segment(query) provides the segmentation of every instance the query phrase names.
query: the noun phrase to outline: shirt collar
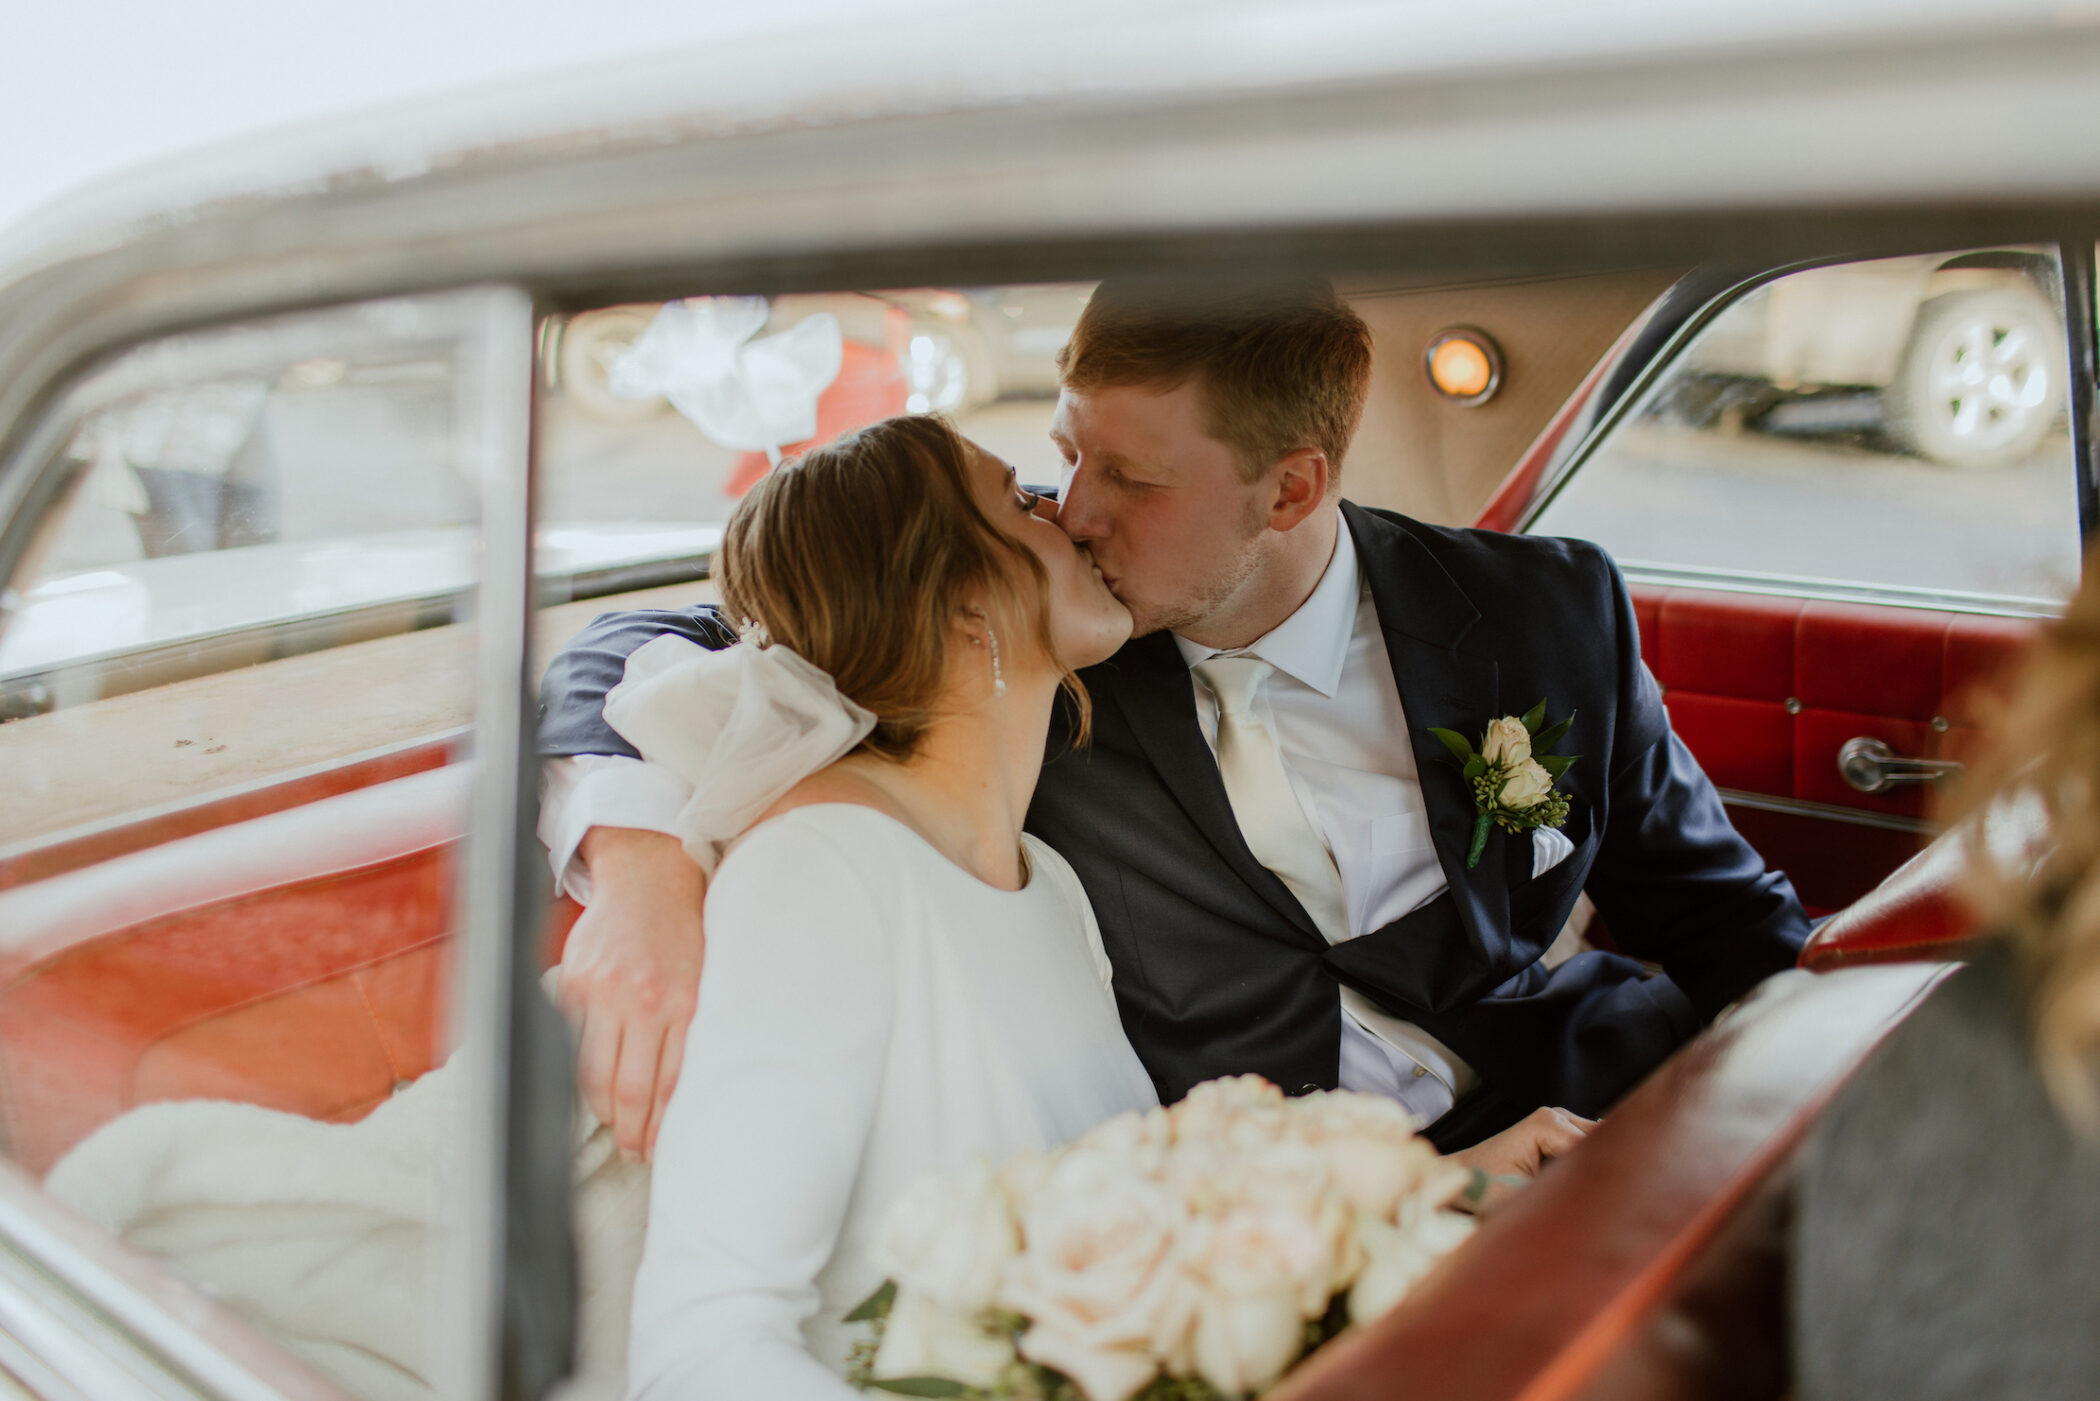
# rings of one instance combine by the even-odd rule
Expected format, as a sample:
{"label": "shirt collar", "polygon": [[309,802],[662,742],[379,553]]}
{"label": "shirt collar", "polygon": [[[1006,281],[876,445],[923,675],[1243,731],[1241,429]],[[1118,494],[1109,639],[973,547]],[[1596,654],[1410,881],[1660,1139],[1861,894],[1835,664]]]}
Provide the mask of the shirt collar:
{"label": "shirt collar", "polygon": [[[1233,655],[1254,655],[1329,698],[1334,696],[1340,684],[1356,622],[1361,589],[1356,551],[1345,521],[1338,524],[1335,549],[1320,580],[1303,604],[1280,624],[1248,647],[1234,650]],[[1174,633],[1174,641],[1186,664],[1192,667],[1220,653],[1220,649],[1209,648]]]}

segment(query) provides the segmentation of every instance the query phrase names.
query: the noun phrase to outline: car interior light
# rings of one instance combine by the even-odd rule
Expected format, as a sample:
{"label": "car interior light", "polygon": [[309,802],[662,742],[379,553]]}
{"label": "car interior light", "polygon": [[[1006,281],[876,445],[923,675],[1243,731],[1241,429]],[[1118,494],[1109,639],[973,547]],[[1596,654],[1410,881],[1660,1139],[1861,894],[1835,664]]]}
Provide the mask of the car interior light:
{"label": "car interior light", "polygon": [[1461,405],[1474,406],[1487,402],[1499,389],[1503,371],[1502,357],[1498,345],[1485,333],[1472,327],[1453,327],[1440,332],[1430,340],[1425,355],[1425,368],[1431,385],[1444,397]]}

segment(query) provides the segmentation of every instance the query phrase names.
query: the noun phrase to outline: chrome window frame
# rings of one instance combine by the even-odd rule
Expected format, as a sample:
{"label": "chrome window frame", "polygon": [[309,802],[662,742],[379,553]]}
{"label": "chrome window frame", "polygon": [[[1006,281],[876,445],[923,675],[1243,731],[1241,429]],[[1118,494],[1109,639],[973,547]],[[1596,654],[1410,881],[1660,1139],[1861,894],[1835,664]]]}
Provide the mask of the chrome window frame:
{"label": "chrome window frame", "polygon": [[[133,392],[368,345],[426,345],[444,350],[460,368],[456,440],[474,453],[461,463],[476,490],[481,561],[471,608],[477,630],[472,814],[456,908],[462,933],[450,1016],[462,1043],[461,1181],[468,1184],[447,1243],[445,1297],[461,1301],[461,1326],[448,1331],[438,1364],[442,1395],[496,1396],[503,1358],[503,1299],[514,1087],[509,1071],[513,1027],[539,990],[521,996],[544,907],[523,799],[533,780],[528,658],[531,607],[530,454],[535,307],[516,286],[493,285],[303,307],[145,340],[83,368],[53,393],[0,465],[0,581],[11,580],[85,474],[63,449],[86,415]],[[70,1217],[13,1165],[0,1164],[0,1325],[48,1374],[88,1396],[126,1395],[256,1401],[340,1398],[346,1394],[245,1323]],[[0,626],[13,601],[0,594]]]}

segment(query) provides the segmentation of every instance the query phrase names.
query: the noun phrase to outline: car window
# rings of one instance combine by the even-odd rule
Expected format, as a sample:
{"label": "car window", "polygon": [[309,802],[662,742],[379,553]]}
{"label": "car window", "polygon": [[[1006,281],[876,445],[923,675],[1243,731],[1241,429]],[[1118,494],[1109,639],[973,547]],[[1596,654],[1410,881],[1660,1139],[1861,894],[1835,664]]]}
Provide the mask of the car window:
{"label": "car window", "polygon": [[0,1117],[6,1178],[230,1310],[264,1338],[358,1396],[424,1395],[444,1383],[474,1302],[457,1286],[459,1231],[478,1170],[459,1130],[493,1092],[439,1072],[455,1047],[456,937],[474,906],[463,903],[483,651],[503,638],[472,623],[485,607],[490,483],[501,478],[490,307],[509,306],[517,327],[509,475],[521,497],[529,312],[516,294],[466,293],[341,308],[178,337],[141,347],[77,384],[42,428],[43,508],[7,587],[0,666]]}
{"label": "car window", "polygon": [[1635,577],[2016,613],[2052,612],[2078,583],[2078,496],[2068,424],[2068,360],[2059,265],[2049,249],[2011,248],[1833,264],[1796,271],[1752,287],[1690,333],[1598,437],[1527,530],[1597,540]]}
{"label": "car window", "polygon": [[1038,285],[690,299],[608,307],[551,319],[542,329],[538,417],[542,543],[555,531],[610,533],[637,527],[689,530],[698,541],[725,522],[738,501],[774,464],[813,444],[898,413],[943,413],[969,437],[1015,464],[1028,481],[1056,482],[1058,460],[1046,434],[1057,386],[1055,363],[1091,285]]}

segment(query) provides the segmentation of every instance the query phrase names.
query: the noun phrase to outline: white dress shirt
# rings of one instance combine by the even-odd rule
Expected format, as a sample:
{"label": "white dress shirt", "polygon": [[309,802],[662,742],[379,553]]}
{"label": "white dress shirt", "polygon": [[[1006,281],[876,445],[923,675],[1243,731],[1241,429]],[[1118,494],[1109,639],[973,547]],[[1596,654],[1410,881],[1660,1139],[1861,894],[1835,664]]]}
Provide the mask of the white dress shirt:
{"label": "white dress shirt", "polygon": [[[1342,883],[1351,938],[1377,930],[1433,899],[1448,888],[1432,842],[1409,731],[1375,606],[1360,572],[1352,538],[1343,524],[1328,566],[1310,596],[1294,613],[1262,638],[1229,654],[1256,656],[1275,668],[1254,699],[1276,737],[1284,768],[1304,813],[1333,856]],[[1358,996],[1344,995],[1340,1085],[1397,1099],[1426,1126],[1478,1081],[1470,1066],[1421,1029],[1380,1012]],[[1204,739],[1216,750],[1217,706],[1207,687],[1192,677]],[[1222,653],[1176,635],[1174,641],[1190,667]]]}

